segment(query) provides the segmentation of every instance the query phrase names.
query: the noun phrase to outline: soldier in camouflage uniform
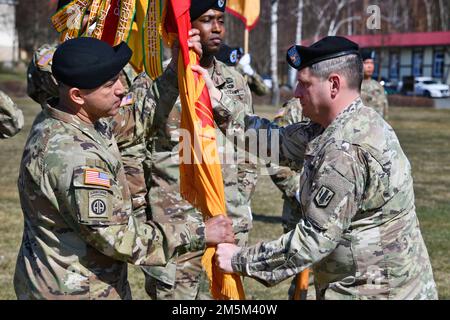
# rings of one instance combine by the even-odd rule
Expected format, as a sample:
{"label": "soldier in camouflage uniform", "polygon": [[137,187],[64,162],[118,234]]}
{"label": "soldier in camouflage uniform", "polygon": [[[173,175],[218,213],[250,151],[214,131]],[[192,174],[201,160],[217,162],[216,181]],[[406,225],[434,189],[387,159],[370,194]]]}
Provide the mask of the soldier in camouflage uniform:
{"label": "soldier in camouflage uniform", "polygon": [[[107,43],[91,38],[79,38],[67,41],[56,50],[52,70],[59,83],[59,100],[50,100],[35,120],[26,144],[21,164],[18,184],[24,217],[24,232],[15,270],[14,285],[18,299],[127,299],[132,297],[127,279],[127,262],[139,265],[163,265],[178,252],[194,251],[204,247],[206,242],[233,241],[231,220],[222,216],[204,224],[164,225],[138,222],[132,214],[132,204],[118,147],[109,127],[98,120],[103,117],[115,115],[125,90],[119,80],[119,73],[133,53],[124,42],[114,50]],[[84,65],[74,65],[72,61],[80,61],[83,56]],[[218,237],[212,236],[214,232],[218,232]]]}
{"label": "soldier in camouflage uniform", "polygon": [[383,86],[378,82],[372,78],[374,71],[374,67],[373,52],[371,51],[363,50],[361,53],[364,65],[364,79],[361,86],[361,99],[365,105],[371,107],[381,115],[384,119],[388,119],[388,102],[386,94]]}
{"label": "soldier in camouflage uniform", "polygon": [[10,97],[0,90],[0,139],[6,139],[11,137],[17,134],[22,128],[24,124],[24,118],[22,112],[11,99]]}
{"label": "soldier in camouflage uniform", "polygon": [[[155,116],[154,127],[156,131],[156,135],[152,142],[147,141],[147,148],[151,148],[151,169],[146,165],[146,176],[149,193],[148,201],[150,208],[152,220],[162,223],[169,221],[182,221],[186,219],[201,221],[203,216],[189,203],[183,199],[180,193],[179,176],[179,160],[178,156],[179,132],[181,116],[181,105],[179,100],[174,104],[158,104],[167,110],[162,111],[163,117]],[[203,48],[203,53],[201,64],[208,68],[215,85],[225,95],[234,101],[239,101],[247,112],[252,112],[252,101],[250,91],[244,79],[234,68],[228,67],[214,58],[218,45],[211,45],[209,37],[222,38],[224,30],[222,24],[225,5],[219,6],[220,1],[208,1],[198,0],[192,2],[191,17],[193,21],[193,27],[199,29]],[[222,169],[225,190],[225,197],[228,216],[232,218],[236,241],[243,245],[247,243],[248,233],[252,226],[252,217],[250,205],[250,199],[255,187],[257,177],[255,164],[251,164],[245,161],[245,152],[238,152],[234,145],[228,141],[222,133],[218,130],[217,141],[220,159],[228,159],[228,162],[223,162]],[[175,264],[164,268],[160,267],[154,267],[146,268],[146,290],[153,299],[210,299],[209,284],[201,265],[201,257],[205,251],[201,250],[194,253],[189,253],[179,256]],[[172,87],[177,89],[176,73],[172,71],[174,78]],[[195,9],[203,5],[202,11],[192,14]],[[205,25],[212,24],[212,31],[207,31]],[[169,86],[164,88],[169,91]]]}
{"label": "soldier in camouflage uniform", "polygon": [[254,71],[254,70],[251,66],[251,59],[249,54],[243,55],[243,49],[239,47],[233,48],[225,44],[221,46],[219,53],[215,55],[218,60],[226,64],[226,65],[235,67],[238,72],[246,78],[250,90],[259,96],[265,95],[269,93],[269,89],[260,75]]}
{"label": "soldier in camouflage uniform", "polygon": [[247,53],[242,56],[239,60],[236,67],[239,72],[244,76],[245,76],[249,86],[252,92],[259,96],[267,95],[270,91],[269,87],[265,84],[263,79],[251,66],[251,56]]}
{"label": "soldier in camouflage uniform", "polygon": [[[295,46],[288,50],[288,63],[299,70],[296,96],[301,99],[304,115],[311,119],[311,123],[299,123],[280,129],[280,161],[294,167],[304,165],[300,180],[300,197],[302,218],[294,230],[273,241],[262,242],[255,246],[240,248],[232,244],[219,244],[216,256],[220,267],[226,272],[237,272],[260,280],[268,285],[272,285],[311,266],[314,272],[318,299],[437,299],[437,291],[427,250],[421,234],[414,204],[414,194],[411,167],[392,128],[373,109],[366,107],[358,96],[362,79],[362,62],[358,53],[358,45],[342,37],[326,37],[310,47]],[[220,102],[220,94],[215,91],[205,71],[200,70],[205,76],[219,122],[236,121],[247,129],[269,129],[268,135],[277,127],[270,121],[238,111]]]}

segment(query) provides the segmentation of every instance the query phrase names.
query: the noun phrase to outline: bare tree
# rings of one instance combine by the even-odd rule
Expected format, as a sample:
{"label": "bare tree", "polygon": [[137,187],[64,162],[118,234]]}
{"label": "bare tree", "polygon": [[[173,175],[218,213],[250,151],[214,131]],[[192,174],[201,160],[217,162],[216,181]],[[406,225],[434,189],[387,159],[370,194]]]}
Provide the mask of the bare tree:
{"label": "bare tree", "polygon": [[40,46],[45,43],[51,43],[57,39],[57,33],[54,29],[51,23],[51,16],[54,15],[56,2],[55,3],[47,1],[31,1],[19,0],[16,10],[16,25],[19,38],[19,44],[20,48],[26,51],[30,55]]}
{"label": "bare tree", "polygon": [[[351,4],[355,2],[355,0],[335,0],[335,7],[334,14],[331,19],[329,25],[328,31],[328,35],[333,36],[335,36],[338,32],[341,27],[347,23],[351,23],[353,21],[362,19],[361,18],[361,16],[350,16],[342,17],[343,9],[347,8],[346,7],[350,8]],[[351,13],[351,11],[347,11],[347,13]]]}
{"label": "bare tree", "polygon": [[[297,13],[297,17],[295,44],[301,44],[302,40],[303,22],[304,0],[298,0],[298,5],[296,15]],[[294,88],[296,82],[296,78],[297,70],[291,67],[289,69],[288,84],[292,87],[290,88]]]}
{"label": "bare tree", "polygon": [[427,21],[427,31],[430,32],[433,30],[433,20],[432,9],[433,1],[431,0],[423,0],[424,4],[425,4]]}
{"label": "bare tree", "polygon": [[272,99],[271,103],[276,106],[279,105],[280,97],[280,92],[278,78],[278,8],[279,0],[271,0],[271,36],[270,47],[271,65],[272,87]]}
{"label": "bare tree", "polygon": [[[352,11],[352,7],[356,5],[356,0],[328,0],[324,1],[314,1],[311,3],[311,7],[317,18],[318,25],[313,36],[316,41],[322,34],[332,35],[336,35],[342,26],[346,24],[350,26],[353,21],[361,20],[361,15],[351,15]],[[352,28],[348,26],[347,33],[351,32]]]}
{"label": "bare tree", "polygon": [[449,22],[448,11],[449,10],[448,3],[449,1],[444,2],[444,0],[439,0],[439,9],[441,26],[441,30],[443,31],[447,31],[448,29],[448,20]]}

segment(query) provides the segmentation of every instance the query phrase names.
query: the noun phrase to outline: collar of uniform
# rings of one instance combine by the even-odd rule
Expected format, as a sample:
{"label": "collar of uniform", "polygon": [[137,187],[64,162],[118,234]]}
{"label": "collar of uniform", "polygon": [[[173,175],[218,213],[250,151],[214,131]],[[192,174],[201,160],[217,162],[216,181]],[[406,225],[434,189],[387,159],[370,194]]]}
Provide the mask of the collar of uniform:
{"label": "collar of uniform", "polygon": [[100,144],[106,143],[100,139],[101,134],[100,133],[93,124],[89,124],[82,121],[74,115],[67,112],[65,112],[54,107],[51,107],[58,104],[58,102],[55,98],[55,100],[51,100],[44,105],[43,110],[46,115],[50,117],[61,121],[69,124],[81,131],[95,141]]}
{"label": "collar of uniform", "polygon": [[329,126],[325,129],[323,133],[309,143],[306,150],[305,154],[308,155],[313,156],[317,155],[320,150],[325,146],[325,142],[329,140],[347,123],[349,118],[358,110],[363,106],[362,100],[359,97],[355,100],[339,114]]}
{"label": "collar of uniform", "polygon": [[226,81],[224,77],[223,76],[223,64],[214,57],[212,67],[208,69],[208,71],[216,87],[219,87],[223,85]]}

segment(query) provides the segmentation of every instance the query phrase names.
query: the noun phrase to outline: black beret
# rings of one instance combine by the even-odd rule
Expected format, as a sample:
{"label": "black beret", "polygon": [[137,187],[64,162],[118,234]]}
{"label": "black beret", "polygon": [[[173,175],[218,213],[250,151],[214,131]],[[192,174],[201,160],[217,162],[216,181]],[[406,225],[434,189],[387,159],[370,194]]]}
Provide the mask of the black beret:
{"label": "black beret", "polygon": [[225,12],[226,4],[226,0],[192,0],[191,3],[190,11],[190,15],[191,21],[193,21],[197,19],[207,11],[210,9],[212,9],[220,11]]}
{"label": "black beret", "polygon": [[362,49],[364,50],[361,50],[360,54],[363,61],[370,59],[374,59],[374,56],[375,52],[371,50],[366,49]]}
{"label": "black beret", "polygon": [[74,0],[59,0],[58,2],[56,11],[58,11],[62,8]]}
{"label": "black beret", "polygon": [[68,40],[60,45],[54,53],[52,65],[52,72],[55,79],[69,86],[84,89],[92,89],[100,86],[117,75],[128,62],[132,55],[132,51],[124,41],[113,48],[107,43],[94,38],[83,37]]}
{"label": "black beret", "polygon": [[359,45],[343,37],[335,36],[328,36],[308,47],[302,46],[292,46],[287,52],[287,62],[294,68],[300,70],[322,61],[331,59],[351,54],[359,55]]}
{"label": "black beret", "polygon": [[225,44],[223,44],[220,48],[219,52],[215,55],[216,58],[220,61],[221,61],[230,66],[235,66],[239,60],[242,56],[242,49],[239,47],[232,48]]}

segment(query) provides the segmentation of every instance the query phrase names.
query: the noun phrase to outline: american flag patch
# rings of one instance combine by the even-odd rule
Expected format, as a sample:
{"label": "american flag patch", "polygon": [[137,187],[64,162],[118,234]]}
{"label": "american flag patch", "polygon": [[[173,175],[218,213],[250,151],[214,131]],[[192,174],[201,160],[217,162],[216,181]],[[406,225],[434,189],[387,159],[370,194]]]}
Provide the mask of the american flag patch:
{"label": "american flag patch", "polygon": [[110,183],[109,175],[107,173],[103,172],[93,169],[85,169],[84,182],[86,184],[91,185],[95,185],[107,187],[109,188],[111,186]]}
{"label": "american flag patch", "polygon": [[44,67],[48,65],[50,61],[53,57],[54,52],[52,51],[47,53],[41,57],[37,63],[38,66],[40,67]]}
{"label": "american flag patch", "polygon": [[130,105],[132,105],[134,102],[134,98],[133,93],[130,93],[128,94],[122,98],[121,104],[120,107],[124,107]]}

